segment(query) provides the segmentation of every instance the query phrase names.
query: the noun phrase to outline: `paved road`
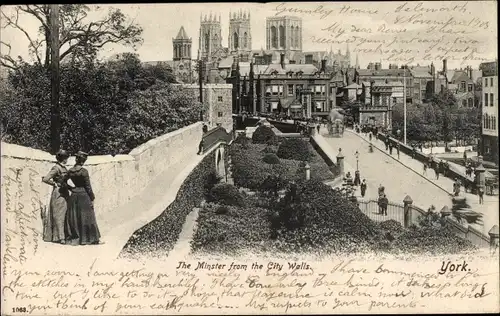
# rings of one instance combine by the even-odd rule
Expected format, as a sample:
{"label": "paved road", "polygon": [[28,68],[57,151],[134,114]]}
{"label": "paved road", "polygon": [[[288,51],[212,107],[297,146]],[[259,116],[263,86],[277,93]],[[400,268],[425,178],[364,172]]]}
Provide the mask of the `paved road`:
{"label": "paved road", "polygon": [[369,153],[369,144],[363,141],[357,136],[350,133],[346,132],[342,138],[325,138],[332,147],[337,148],[342,148],[346,163],[356,169],[356,163],[355,152],[359,151],[359,167],[361,179],[366,179],[368,185],[367,192],[367,197],[375,199],[378,197],[378,188],[381,183],[384,186],[387,197],[391,202],[401,203],[406,195],[410,195],[414,202],[414,205],[418,206],[425,210],[432,204],[439,210],[445,205],[451,206],[451,201],[447,192],[439,189],[433,184],[419,175],[402,165],[397,161],[383,153],[375,149],[373,153]]}
{"label": "paved road", "polygon": [[[414,204],[425,210],[431,205],[435,206],[438,211],[445,205],[451,206],[451,200],[447,191],[452,191],[452,180],[442,176],[436,181],[433,170],[428,170],[426,178],[422,176],[423,169],[422,164],[401,152],[399,161],[395,149],[391,158],[386,151],[382,141],[374,140],[373,144],[383,151],[375,149],[373,153],[368,152],[369,143],[356,134],[347,131],[342,138],[325,138],[331,147],[336,148],[342,147],[345,158],[347,164],[356,168],[356,159],[354,154],[357,149],[360,154],[359,159],[359,168],[362,179],[366,178],[368,185],[367,198],[376,198],[379,184],[384,185],[389,200],[400,204],[407,194],[412,197]],[[484,227],[474,226],[487,234],[493,225],[498,224],[498,196],[485,196],[485,203],[481,205],[478,202],[478,197],[472,194],[466,193],[466,198],[472,209],[483,214]]]}

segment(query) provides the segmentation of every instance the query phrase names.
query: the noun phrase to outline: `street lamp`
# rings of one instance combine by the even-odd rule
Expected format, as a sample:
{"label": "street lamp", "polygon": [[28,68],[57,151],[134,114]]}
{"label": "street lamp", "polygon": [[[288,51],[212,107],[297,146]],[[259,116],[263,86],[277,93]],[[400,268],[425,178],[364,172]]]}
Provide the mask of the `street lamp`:
{"label": "street lamp", "polygon": [[356,150],[355,155],[357,163],[357,171],[359,171],[359,152],[357,151]]}

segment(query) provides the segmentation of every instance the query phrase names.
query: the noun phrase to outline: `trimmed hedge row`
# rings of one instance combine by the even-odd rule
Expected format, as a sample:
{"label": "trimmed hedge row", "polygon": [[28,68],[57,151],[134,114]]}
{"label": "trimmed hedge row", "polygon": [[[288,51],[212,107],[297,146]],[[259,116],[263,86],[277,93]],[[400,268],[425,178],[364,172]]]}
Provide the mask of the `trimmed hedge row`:
{"label": "trimmed hedge row", "polygon": [[290,138],[284,140],[280,145],[277,152],[277,156],[283,159],[287,159],[303,161],[310,161],[314,155],[311,149],[312,149],[310,144],[302,139],[298,138]]}
{"label": "trimmed hedge row", "polygon": [[122,250],[120,256],[129,257],[141,256],[146,254],[155,257],[167,255],[173,248],[178,239],[187,215],[196,207],[200,205],[201,201],[205,198],[214,185],[218,182],[218,178],[214,176],[215,172],[215,151],[205,157],[195,168],[184,181],[177,194],[176,198],[167,208],[163,213],[154,220],[136,231],[130,238]]}

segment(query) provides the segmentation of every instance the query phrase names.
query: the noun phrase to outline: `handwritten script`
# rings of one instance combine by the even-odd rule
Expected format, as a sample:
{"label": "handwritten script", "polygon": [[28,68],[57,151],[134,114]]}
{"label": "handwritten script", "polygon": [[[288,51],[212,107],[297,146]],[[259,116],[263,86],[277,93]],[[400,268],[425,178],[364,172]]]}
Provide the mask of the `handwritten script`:
{"label": "handwritten script", "polygon": [[[440,306],[443,310],[455,304],[475,306],[495,306],[498,295],[498,271],[493,275],[479,269],[439,273],[441,266],[438,261],[427,263],[435,268],[417,270],[410,262],[378,262],[362,260],[344,259],[321,264],[289,261],[242,262],[228,261],[180,261],[159,269],[147,268],[130,264],[121,265],[122,269],[110,269],[109,265],[95,261],[84,271],[77,272],[59,269],[49,270],[12,270],[2,288],[2,296],[8,300],[7,309],[24,308],[28,314],[57,314],[61,313],[76,314],[146,314],[174,312],[180,313],[199,312],[211,312],[286,313],[299,313],[305,309],[326,313],[334,311],[382,312],[430,310]],[[471,262],[470,266],[476,265],[480,262]]]}
{"label": "handwritten script", "polygon": [[[358,4],[354,3],[320,4],[280,3],[274,7],[275,16],[296,15],[316,26],[314,30],[303,30],[305,39],[309,39],[313,46],[323,45],[325,49],[332,47],[344,49],[347,44],[351,47],[351,53],[357,54],[361,57],[377,61],[382,60],[396,64],[429,63],[446,59],[466,65],[472,62],[481,62],[496,58],[490,53],[495,52],[495,47],[489,45],[491,41],[496,42],[496,17],[485,14],[488,10],[484,2],[480,5],[476,2],[446,2],[397,2],[380,5],[373,3]],[[496,12],[493,3],[491,3],[491,10]]]}
{"label": "handwritten script", "polygon": [[[2,203],[5,212],[3,226],[5,227],[2,248],[2,274],[5,275],[12,265],[23,265],[29,257],[35,255],[37,251],[40,239],[40,233],[37,227],[36,222],[40,215],[42,205],[40,197],[40,193],[37,188],[40,181],[40,176],[36,170],[30,168],[24,169],[10,168],[3,171],[2,196],[4,200]],[[24,198],[25,192],[29,192],[28,199]],[[29,187],[24,189],[26,182]],[[24,175],[28,179],[23,179]]]}

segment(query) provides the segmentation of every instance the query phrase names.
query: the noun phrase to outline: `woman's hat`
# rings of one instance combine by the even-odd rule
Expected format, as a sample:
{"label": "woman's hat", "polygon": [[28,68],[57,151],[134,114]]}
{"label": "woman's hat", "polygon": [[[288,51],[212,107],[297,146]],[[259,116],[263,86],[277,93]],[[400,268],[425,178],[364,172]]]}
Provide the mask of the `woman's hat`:
{"label": "woman's hat", "polygon": [[56,153],[56,157],[65,158],[69,158],[69,153],[65,150],[62,149],[60,150]]}
{"label": "woman's hat", "polygon": [[82,151],[78,151],[75,155],[75,157],[87,158],[88,156],[88,154]]}

